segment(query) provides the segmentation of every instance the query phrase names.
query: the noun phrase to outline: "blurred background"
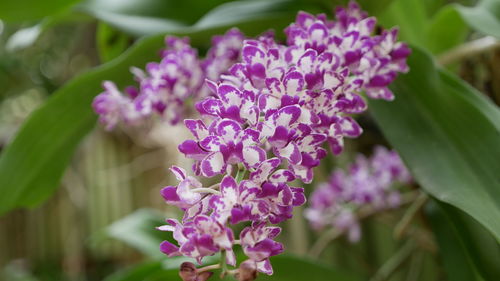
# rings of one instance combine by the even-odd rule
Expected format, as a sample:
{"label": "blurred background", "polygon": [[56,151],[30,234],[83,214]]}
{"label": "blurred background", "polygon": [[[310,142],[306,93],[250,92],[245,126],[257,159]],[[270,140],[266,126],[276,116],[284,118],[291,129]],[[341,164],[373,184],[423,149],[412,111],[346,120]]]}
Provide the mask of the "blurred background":
{"label": "blurred background", "polygon": [[[155,231],[154,227],[162,224],[164,216],[178,216],[175,208],[168,208],[158,192],[164,185],[176,183],[169,175],[168,168],[173,164],[187,167],[190,163],[181,157],[175,147],[188,134],[181,128],[156,125],[136,131],[124,130],[106,131],[97,124],[79,145],[64,173],[59,187],[47,201],[31,209],[17,209],[0,217],[0,267],[3,280],[118,280],[120,272],[138,264],[153,266],[166,260],[157,249],[166,234]],[[118,57],[141,37],[155,34],[155,24],[150,30],[121,25],[120,18],[106,17],[106,13],[126,17],[131,21],[137,17],[144,17],[168,19],[170,26],[191,26],[206,13],[226,1],[219,0],[201,5],[193,1],[168,1],[100,0],[66,6],[53,16],[25,21],[0,20],[0,150],[9,143],[27,117],[65,83],[95,67]],[[399,210],[364,220],[362,241],[353,245],[342,237],[324,251],[323,261],[338,268],[356,272],[361,276],[371,276],[405,242],[393,238],[392,229],[403,213]],[[494,46],[489,50],[451,63],[447,66],[479,90],[488,95],[498,104],[500,100],[500,48]],[[395,271],[387,280],[443,280],[444,276],[432,234],[420,228],[421,246],[405,263],[409,265]],[[387,144],[370,116],[366,115],[359,120],[366,133],[361,138],[348,142],[346,152],[339,157],[328,159],[329,165],[317,171],[317,182],[325,179],[334,167],[341,167],[351,160],[356,152],[369,153],[374,144]],[[293,219],[285,224],[280,240],[285,243],[288,253],[305,256],[317,236],[308,226],[299,207]],[[401,18],[390,14],[406,1],[400,0],[375,2],[363,1],[368,9],[386,22],[397,25]],[[291,23],[296,12],[303,8],[312,12],[329,12],[338,1],[288,1],[286,19]],[[440,7],[452,2],[473,5],[475,1],[415,1],[430,20]],[[208,37],[227,29],[221,24],[219,30],[212,30],[194,41],[202,54],[209,43]],[[464,28],[462,41],[480,38],[477,33]],[[416,226],[428,223],[422,216],[414,222]],[[407,278],[409,270],[420,271],[413,279]],[[278,24],[273,27],[280,37],[283,25]],[[250,33],[257,34],[266,30],[255,28]],[[399,22],[404,29],[406,22]],[[242,24],[244,32],[249,29]]]}

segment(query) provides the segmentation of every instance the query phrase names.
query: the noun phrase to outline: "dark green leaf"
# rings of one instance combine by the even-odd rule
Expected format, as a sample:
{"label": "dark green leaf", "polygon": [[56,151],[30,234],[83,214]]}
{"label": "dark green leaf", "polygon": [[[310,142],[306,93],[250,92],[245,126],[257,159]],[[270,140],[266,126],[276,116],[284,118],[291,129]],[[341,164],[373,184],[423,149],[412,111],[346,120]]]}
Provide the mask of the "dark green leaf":
{"label": "dark green leaf", "polygon": [[426,209],[427,214],[440,249],[440,254],[449,280],[465,281],[474,280],[500,280],[500,269],[497,264],[500,264],[500,250],[499,245],[489,232],[473,219],[457,209],[443,203],[431,202]]}
{"label": "dark green leaf", "polygon": [[378,101],[370,101],[370,108],[381,129],[391,144],[397,149],[417,180],[425,190],[438,199],[457,207],[473,217],[481,223],[500,241],[500,173],[500,110],[481,94],[447,72],[437,70],[430,56],[416,47],[409,59],[410,73],[399,77],[391,88],[397,97],[394,102]]}
{"label": "dark green leaf", "polygon": [[500,1],[496,0],[481,0],[480,3],[473,7],[468,7],[457,5],[457,9],[461,14],[466,22],[472,27],[477,30],[485,34],[494,36],[500,39]]}

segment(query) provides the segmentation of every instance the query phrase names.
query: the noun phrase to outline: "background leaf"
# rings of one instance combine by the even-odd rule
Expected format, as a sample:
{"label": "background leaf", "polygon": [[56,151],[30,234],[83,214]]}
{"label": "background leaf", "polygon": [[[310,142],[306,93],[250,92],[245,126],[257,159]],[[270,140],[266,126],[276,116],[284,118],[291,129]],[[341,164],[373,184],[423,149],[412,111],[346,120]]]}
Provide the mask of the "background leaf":
{"label": "background leaf", "polygon": [[469,216],[457,209],[447,204],[435,202],[430,202],[426,208],[426,213],[432,226],[433,231],[439,246],[440,254],[449,280],[465,281],[472,280],[500,280],[500,269],[497,264],[500,264],[500,250],[499,245],[487,230]]}
{"label": "background leaf", "polygon": [[165,240],[172,240],[171,233],[157,230],[156,227],[166,224],[162,215],[153,210],[147,209],[141,209],[132,213],[121,219],[114,222],[106,228],[103,234],[108,237],[117,239],[138,250],[149,257],[156,258],[166,257],[160,252],[159,247],[160,243]]}
{"label": "background leaf", "polygon": [[415,47],[409,59],[410,73],[400,76],[391,87],[397,97],[394,102],[370,101],[370,108],[379,126],[391,144],[397,149],[419,183],[425,190],[438,199],[457,207],[473,217],[485,226],[500,242],[500,174],[500,110],[481,94],[447,72],[436,69],[429,55]]}
{"label": "background leaf", "polygon": [[63,11],[67,9],[81,0],[55,0],[47,1],[29,0],[25,0],[11,1],[7,0],[5,1],[0,1],[0,19],[5,21],[12,22],[16,22],[29,21],[41,19],[47,16],[53,15]]}
{"label": "background leaf", "polygon": [[466,22],[472,27],[477,30],[487,35],[491,35],[500,38],[500,1],[494,0],[481,0],[480,3],[473,7],[467,7],[460,5],[456,5],[457,9],[461,14]]}
{"label": "background leaf", "polygon": [[468,32],[468,27],[453,5],[449,5],[443,6],[443,1],[433,1],[431,5],[428,0],[424,1],[420,0],[395,0],[381,15],[379,19],[380,23],[387,28],[397,26],[399,29],[399,35],[402,40],[421,47],[426,48],[434,54],[439,54],[465,41]]}

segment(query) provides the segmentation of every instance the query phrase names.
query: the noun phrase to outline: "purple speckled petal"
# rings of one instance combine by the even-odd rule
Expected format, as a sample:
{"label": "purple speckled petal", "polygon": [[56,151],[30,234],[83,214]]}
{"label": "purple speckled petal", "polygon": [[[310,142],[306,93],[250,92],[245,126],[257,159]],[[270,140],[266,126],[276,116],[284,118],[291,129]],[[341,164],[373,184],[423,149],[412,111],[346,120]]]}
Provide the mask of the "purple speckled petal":
{"label": "purple speckled petal", "polygon": [[223,156],[221,152],[212,152],[204,158],[201,162],[201,170],[202,174],[206,177],[212,177],[225,171],[226,167]]}

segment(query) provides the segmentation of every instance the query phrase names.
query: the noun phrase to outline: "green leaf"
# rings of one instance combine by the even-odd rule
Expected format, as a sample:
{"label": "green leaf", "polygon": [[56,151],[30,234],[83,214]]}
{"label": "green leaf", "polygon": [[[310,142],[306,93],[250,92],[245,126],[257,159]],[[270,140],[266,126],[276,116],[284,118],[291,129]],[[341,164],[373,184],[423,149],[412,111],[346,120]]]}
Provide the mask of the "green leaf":
{"label": "green leaf", "polygon": [[13,0],[7,0],[3,1],[0,1],[0,19],[9,22],[16,22],[29,21],[41,19],[47,16],[53,15],[65,10],[81,0],[53,0],[49,1],[29,0],[11,1]]}
{"label": "green leaf", "polygon": [[434,54],[439,54],[456,46],[465,41],[468,31],[468,27],[457,11],[453,6],[448,5],[439,10],[430,22],[426,31],[426,42],[425,46]]}
{"label": "green leaf", "polygon": [[[360,280],[357,276],[339,271],[321,264],[317,262],[313,262],[307,259],[291,256],[283,256],[282,255],[271,258],[271,262],[275,273],[271,276],[259,274],[257,280],[290,281],[330,280],[341,281],[349,281]],[[107,281],[158,280],[178,280],[178,268],[166,270],[165,269],[169,259],[166,259],[164,263],[156,262],[150,262],[113,274],[104,280]],[[217,272],[208,280],[220,280],[218,272]],[[228,277],[223,280],[235,280]]]}
{"label": "green leaf", "polygon": [[176,1],[172,0],[132,0],[126,1],[125,5],[118,5],[108,0],[93,0],[81,5],[80,9],[109,24],[123,31],[136,36],[151,35],[162,33],[189,33],[204,28],[211,28],[249,21],[257,23],[256,19],[262,19],[275,21],[285,13],[294,12],[298,10],[293,8],[298,2],[293,0],[284,0],[268,1],[264,0],[248,1],[237,1],[225,4],[226,0],[209,1],[199,0]]}
{"label": "green leaf", "polygon": [[498,172],[500,168],[500,111],[491,101],[459,79],[442,70],[437,70],[430,55],[415,47],[409,59],[410,73],[400,76],[391,87],[397,98],[393,102],[379,101],[370,101],[370,108],[382,131],[392,145],[397,149],[417,180],[424,189],[439,200],[446,202],[466,212],[486,227],[500,242],[500,178]]}
{"label": "green leaf", "polygon": [[102,22],[98,24],[97,32],[96,36],[97,46],[99,53],[100,60],[103,62],[107,62],[117,57],[125,51],[129,46],[131,42],[131,38],[124,34],[118,31],[106,24]]}
{"label": "green leaf", "polygon": [[387,9],[379,18],[380,23],[387,28],[398,26],[400,30],[399,36],[402,40],[410,42],[414,44],[424,45],[426,41],[426,36],[425,31],[428,25],[427,16],[424,4],[421,0],[395,0]]}
{"label": "green leaf", "polygon": [[435,54],[441,53],[463,42],[466,38],[468,31],[468,27],[462,19],[460,15],[452,5],[441,6],[437,1],[435,5],[431,7],[425,4],[426,1],[418,0],[396,0],[380,17],[381,24],[387,28],[395,26],[399,27],[400,39],[415,45],[426,48]]}
{"label": "green leaf", "polygon": [[104,279],[104,281],[137,281],[146,280],[154,276],[163,278],[163,280],[179,280],[178,270],[165,270],[161,261],[149,261],[124,270],[119,271],[111,275]]}
{"label": "green leaf", "polygon": [[80,141],[95,125],[96,117],[91,108],[91,103],[94,96],[102,91],[101,86],[102,80],[113,80],[120,84],[133,82],[128,70],[130,66],[143,66],[147,61],[156,59],[156,53],[164,41],[159,36],[142,40],[121,57],[107,64],[101,66],[72,80],[53,94],[45,104],[31,114],[27,121],[23,124],[14,140],[3,150],[0,158],[0,215],[15,207],[26,206],[33,206],[47,199],[59,185],[59,180]]}
{"label": "green leaf", "polygon": [[[142,209],[134,212],[121,219],[114,222],[105,229],[104,235],[117,239],[138,250],[144,254],[153,258],[165,257],[165,255],[160,252],[159,247],[160,243],[165,240],[172,240],[172,236],[170,232],[163,232],[156,229],[156,227],[166,224],[162,215],[152,210],[146,209]],[[171,239],[167,239],[168,236]]]}
{"label": "green leaf", "polygon": [[458,11],[460,12],[464,19],[470,26],[479,31],[487,35],[491,35],[500,38],[500,1],[494,0],[481,0],[480,3],[473,7],[467,7],[459,5],[456,6]]}
{"label": "green leaf", "polygon": [[344,272],[323,264],[317,261],[313,261],[305,258],[284,255],[281,255],[271,258],[271,263],[273,267],[274,273],[271,277],[263,274],[260,274],[257,280],[261,280],[290,281],[290,280],[297,281],[324,280],[349,281],[352,280],[360,280],[358,276],[350,273]]}
{"label": "green leaf", "polygon": [[[95,95],[102,91],[101,84],[103,80],[111,80],[122,86],[133,84],[133,77],[129,72],[130,66],[143,67],[147,62],[159,60],[157,53],[163,46],[163,34],[139,40],[133,47],[116,59],[94,69],[72,80],[51,95],[47,102],[34,112],[30,116],[22,126],[12,143],[5,148],[0,155],[0,215],[16,207],[25,207],[34,206],[44,201],[59,187],[59,181],[76,148],[81,140],[95,125],[96,117],[90,106]],[[180,36],[190,36],[192,44],[196,46],[208,46],[211,35],[224,33],[227,28],[234,26],[238,27],[249,36],[255,36],[270,27],[280,29],[287,25],[295,19],[295,13],[284,16],[280,9],[273,13],[268,13],[266,17],[246,18],[242,21],[229,22],[216,28],[193,28],[187,33],[173,33]],[[281,8],[286,9],[286,5]]]}
{"label": "green leaf", "polygon": [[441,257],[449,280],[465,281],[474,280],[500,280],[500,269],[497,264],[500,264],[500,250],[499,245],[487,230],[469,216],[457,209],[447,204],[435,202],[430,202],[425,210],[430,222],[439,247]]}

